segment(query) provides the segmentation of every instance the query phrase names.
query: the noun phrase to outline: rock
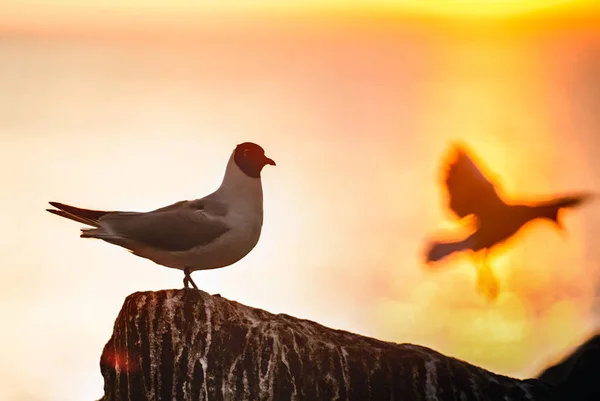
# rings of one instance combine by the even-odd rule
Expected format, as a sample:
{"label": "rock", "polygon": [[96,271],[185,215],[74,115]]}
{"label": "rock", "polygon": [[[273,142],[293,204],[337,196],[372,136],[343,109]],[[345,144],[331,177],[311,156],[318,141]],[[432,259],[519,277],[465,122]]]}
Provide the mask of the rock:
{"label": "rock", "polygon": [[557,387],[557,394],[558,398],[566,400],[589,401],[596,401],[600,400],[600,334],[596,334],[582,344],[572,353],[566,357],[557,364],[546,369],[538,376],[538,378]]}
{"label": "rock", "polygon": [[282,314],[276,315],[197,290],[190,289],[135,293],[127,297],[116,321],[112,337],[106,345],[101,358],[101,371],[105,381],[103,400],[236,400],[328,400],[482,401],[553,400],[551,393],[552,387],[539,380],[519,380],[495,374],[454,358],[445,356],[431,349],[411,344],[396,344],[328,328],[313,322]]}

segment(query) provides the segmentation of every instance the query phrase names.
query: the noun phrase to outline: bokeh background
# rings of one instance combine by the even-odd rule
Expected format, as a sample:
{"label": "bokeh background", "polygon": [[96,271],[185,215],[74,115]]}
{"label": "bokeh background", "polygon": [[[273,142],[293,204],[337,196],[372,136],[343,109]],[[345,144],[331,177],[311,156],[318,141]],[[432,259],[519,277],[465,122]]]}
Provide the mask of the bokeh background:
{"label": "bokeh background", "polygon": [[150,210],[178,200],[200,197],[218,187],[232,148],[242,141],[259,142],[278,165],[264,170],[265,218],[262,238],[253,252],[233,267],[193,274],[201,288],[252,306],[285,313],[386,340],[423,344],[499,373],[525,378],[532,376],[586,338],[599,326],[600,205],[597,201],[565,215],[566,236],[545,223],[534,225],[490,260],[502,286],[500,296],[491,303],[475,291],[476,272],[469,258],[457,257],[432,269],[424,266],[422,251],[431,235],[453,227],[438,178],[451,141],[464,140],[501,180],[506,195],[527,197],[583,190],[600,191],[600,14],[595,1],[420,1],[193,1],[3,0],[0,4],[0,179],[3,188],[0,212],[0,399],[19,401],[92,400],[103,395],[98,359],[124,299],[131,292],[181,287],[183,275],[99,241],[79,239],[79,225],[44,212],[50,199],[96,209]]}

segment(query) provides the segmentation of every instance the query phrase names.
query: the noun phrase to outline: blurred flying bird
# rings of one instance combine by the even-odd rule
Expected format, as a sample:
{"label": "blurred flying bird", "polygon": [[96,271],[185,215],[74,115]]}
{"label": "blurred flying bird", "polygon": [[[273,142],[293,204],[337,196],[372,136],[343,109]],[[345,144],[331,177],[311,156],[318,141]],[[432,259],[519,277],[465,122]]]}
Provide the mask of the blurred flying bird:
{"label": "blurred flying bird", "polygon": [[486,261],[490,249],[514,236],[523,226],[532,221],[543,219],[553,222],[559,229],[563,230],[560,214],[563,209],[575,207],[581,204],[590,197],[590,194],[580,194],[568,196],[553,197],[547,200],[532,202],[515,201],[508,202],[503,199],[500,187],[496,185],[481,171],[486,169],[481,163],[476,163],[464,145],[455,144],[453,148],[455,157],[447,162],[444,179],[449,199],[449,208],[461,219],[471,217],[474,227],[474,232],[465,238],[452,241],[434,241],[430,243],[426,255],[427,263],[436,262],[454,253],[469,250],[480,256],[480,266],[478,278],[480,287],[495,299],[499,287]]}
{"label": "blurred flying bird", "polygon": [[151,260],[158,264],[184,271],[184,286],[188,289],[188,283],[197,288],[190,276],[191,272],[228,266],[240,260],[254,248],[260,237],[263,220],[263,199],[261,172],[265,165],[276,165],[273,160],[266,157],[263,148],[253,143],[247,142],[239,145],[233,151],[227,164],[223,181],[217,190],[204,198],[180,202],[149,212],[99,211],[79,208],[55,202],[49,203],[57,209],[46,209],[52,213],[94,227],[81,230],[81,238],[97,238],[125,248],[134,254]]}

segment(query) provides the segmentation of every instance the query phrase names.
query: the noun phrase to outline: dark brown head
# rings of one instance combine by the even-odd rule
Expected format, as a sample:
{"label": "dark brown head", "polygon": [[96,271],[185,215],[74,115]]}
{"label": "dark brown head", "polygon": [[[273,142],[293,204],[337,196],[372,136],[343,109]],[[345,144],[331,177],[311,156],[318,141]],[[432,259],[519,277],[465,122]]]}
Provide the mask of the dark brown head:
{"label": "dark brown head", "polygon": [[236,164],[248,177],[259,178],[262,170],[265,165],[276,165],[274,161],[266,156],[263,148],[256,144],[248,142],[237,145],[237,146],[234,152],[234,160]]}

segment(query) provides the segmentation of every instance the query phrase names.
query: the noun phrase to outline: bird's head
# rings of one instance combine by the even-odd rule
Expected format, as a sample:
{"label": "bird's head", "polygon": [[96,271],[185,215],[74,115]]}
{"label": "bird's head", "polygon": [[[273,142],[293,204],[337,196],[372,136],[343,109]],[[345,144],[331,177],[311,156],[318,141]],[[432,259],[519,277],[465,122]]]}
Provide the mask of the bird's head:
{"label": "bird's head", "polygon": [[234,151],[234,161],[243,173],[250,177],[259,178],[262,170],[265,165],[277,165],[274,161],[266,156],[263,148],[256,144],[251,142],[247,142],[237,145]]}

